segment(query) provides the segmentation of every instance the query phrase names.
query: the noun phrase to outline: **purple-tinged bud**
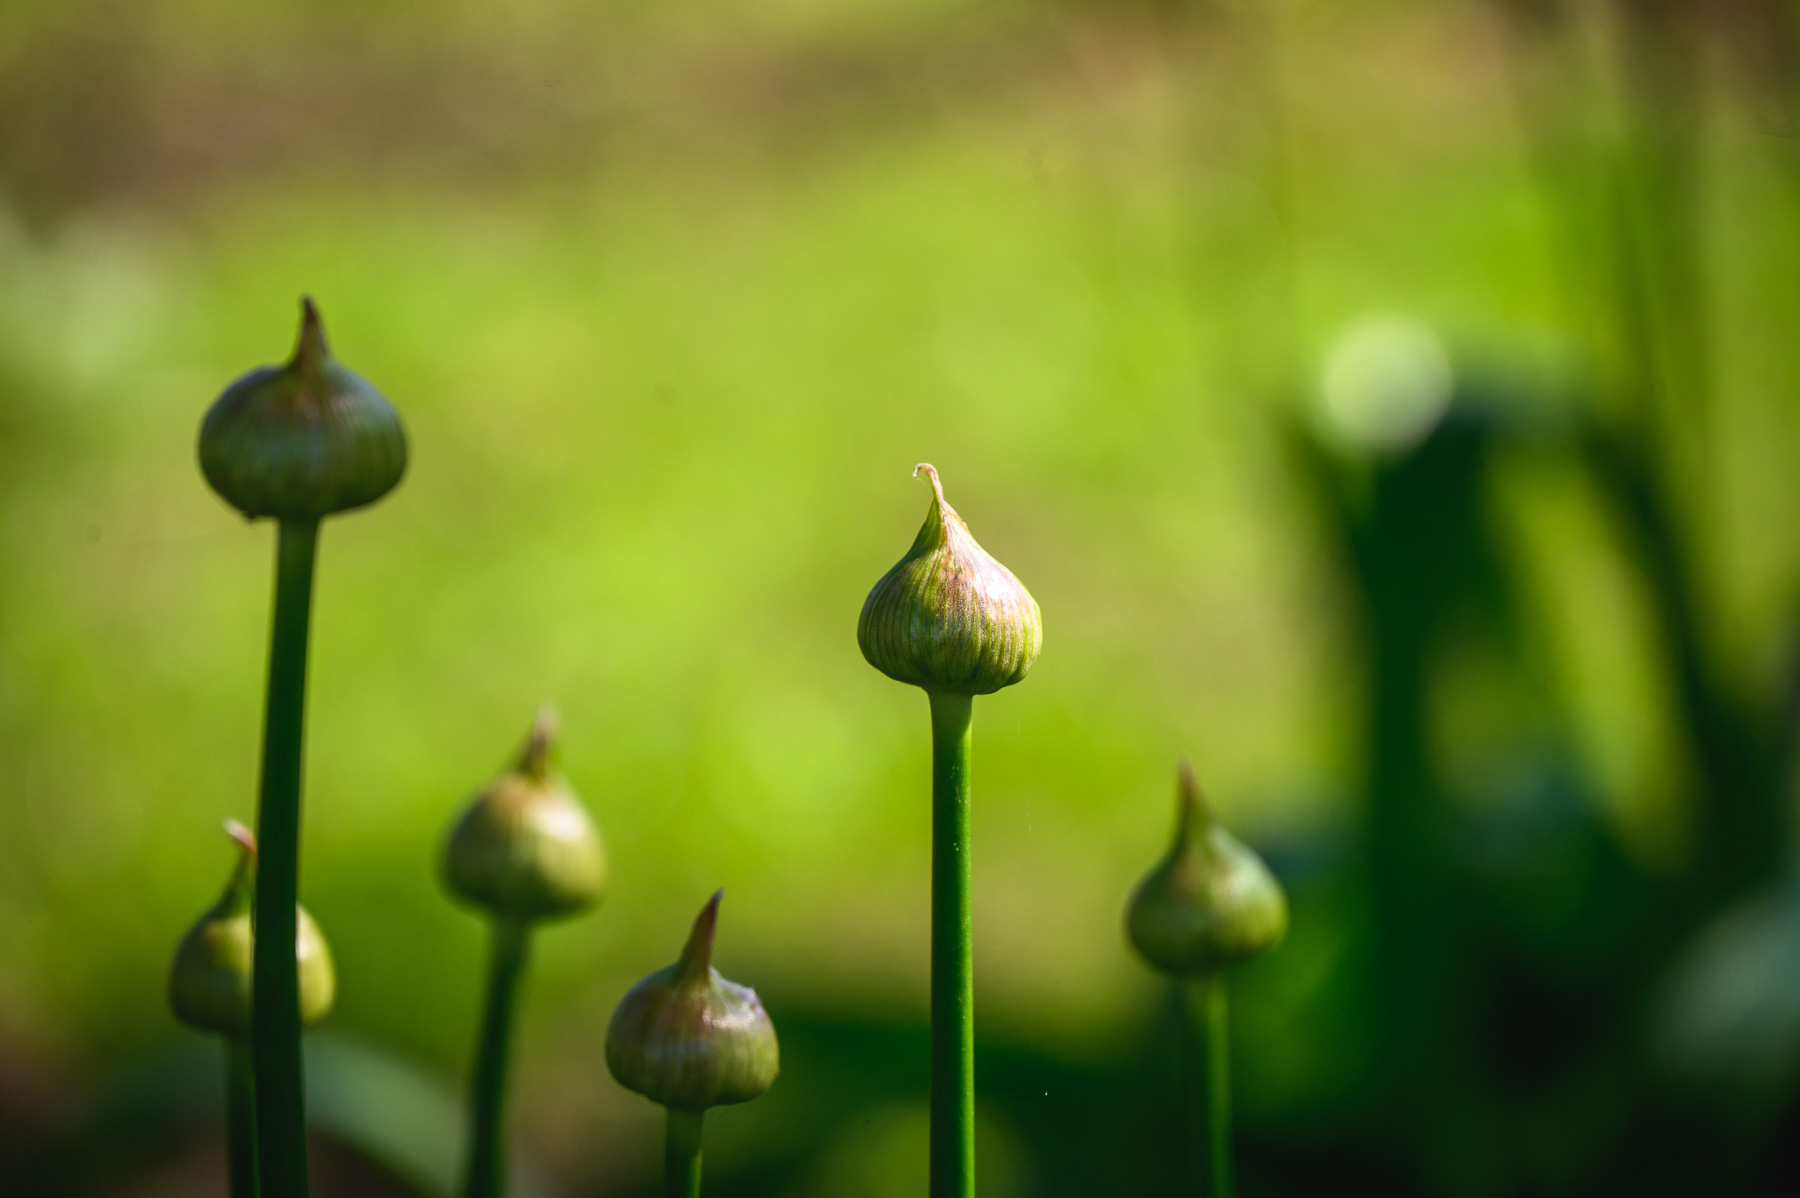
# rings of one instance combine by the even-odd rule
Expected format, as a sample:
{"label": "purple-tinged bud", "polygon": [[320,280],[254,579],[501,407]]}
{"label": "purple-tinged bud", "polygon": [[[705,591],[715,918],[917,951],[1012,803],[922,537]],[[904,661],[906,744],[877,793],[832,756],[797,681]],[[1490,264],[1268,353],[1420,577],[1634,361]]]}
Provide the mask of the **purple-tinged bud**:
{"label": "purple-tinged bud", "polygon": [[714,894],[697,919],[679,961],[639,982],[623,997],[609,1024],[605,1049],[608,1068],[620,1084],[669,1108],[699,1111],[713,1106],[748,1101],[767,1091],[780,1070],[776,1032],[753,989],[723,979],[710,963],[721,891]]}
{"label": "purple-tinged bud", "polygon": [[921,463],[913,472],[925,471],[933,488],[932,506],[909,552],[870,590],[857,625],[859,646],[871,665],[895,680],[938,692],[971,695],[988,694],[1023,680],[1036,660],[1042,645],[1042,619],[1037,603],[1014,575],[976,542],[963,520],[946,501],[935,467]]}

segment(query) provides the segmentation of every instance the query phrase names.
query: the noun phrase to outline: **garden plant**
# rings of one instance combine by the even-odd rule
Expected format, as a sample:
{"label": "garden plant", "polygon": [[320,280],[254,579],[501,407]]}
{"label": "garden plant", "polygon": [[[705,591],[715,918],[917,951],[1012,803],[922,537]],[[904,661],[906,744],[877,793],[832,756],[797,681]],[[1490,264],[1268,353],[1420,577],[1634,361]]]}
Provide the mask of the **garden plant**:
{"label": "garden plant", "polygon": [[1126,928],[1131,943],[1148,964],[1173,979],[1173,1005],[1178,1026],[1187,1192],[1224,1198],[1233,1194],[1227,969],[1253,959],[1277,945],[1286,932],[1289,918],[1285,892],[1258,856],[1219,824],[1202,796],[1191,763],[1184,760],[1179,772],[1176,828],[1168,853],[1137,887],[1126,910]]}
{"label": "garden plant", "polygon": [[1012,573],[982,549],[946,498],[935,467],[921,463],[932,489],[932,504],[910,550],[868,593],[856,631],[865,659],[892,679],[925,689],[930,705],[932,743],[931,1056],[930,1188],[933,1198],[968,1198],[975,1193],[974,1011],[971,894],[971,774],[973,698],[1022,681],[1037,659],[1042,647],[1042,622],[1037,603]]}
{"label": "garden plant", "polygon": [[[258,1193],[253,1063],[251,1058],[253,941],[252,917],[257,851],[254,835],[241,824],[231,820],[225,830],[238,849],[239,858],[219,900],[201,916],[179,943],[169,977],[169,1001],[176,1018],[190,1027],[219,1036],[224,1047],[228,1174],[230,1198],[251,1198]],[[335,973],[328,945],[314,918],[301,907],[297,909],[295,953],[299,995],[298,1014],[303,1026],[315,1023],[328,1016],[335,998]]]}
{"label": "garden plant", "polygon": [[599,901],[606,877],[601,840],[583,806],[553,769],[555,715],[548,707],[540,711],[516,763],[474,798],[449,831],[443,854],[443,876],[451,893],[488,914],[490,938],[488,985],[469,1094],[469,1123],[464,1198],[496,1198],[505,1191],[505,1101],[516,1012],[535,924],[578,914]]}
{"label": "garden plant", "polygon": [[606,1065],[620,1084],[665,1107],[667,1113],[664,1176],[665,1198],[699,1198],[704,1118],[709,1107],[746,1102],[767,1092],[779,1072],[779,1050],[774,1028],[754,990],[722,978],[712,964],[718,911],[724,893],[716,892],[698,915],[678,962],[641,980],[624,996],[611,1018],[606,1035]]}
{"label": "garden plant", "polygon": [[215,491],[250,520],[272,518],[277,524],[275,589],[256,834],[260,845],[251,912],[255,928],[251,1024],[257,1167],[260,1198],[305,1198],[309,1191],[301,1040],[301,990],[296,953],[302,819],[302,775],[308,646],[315,557],[321,522],[327,516],[373,503],[397,485],[406,467],[406,440],[398,416],[378,391],[331,356],[318,310],[305,298],[298,343],[287,365],[254,370],[232,383],[206,413],[198,439],[201,470]]}

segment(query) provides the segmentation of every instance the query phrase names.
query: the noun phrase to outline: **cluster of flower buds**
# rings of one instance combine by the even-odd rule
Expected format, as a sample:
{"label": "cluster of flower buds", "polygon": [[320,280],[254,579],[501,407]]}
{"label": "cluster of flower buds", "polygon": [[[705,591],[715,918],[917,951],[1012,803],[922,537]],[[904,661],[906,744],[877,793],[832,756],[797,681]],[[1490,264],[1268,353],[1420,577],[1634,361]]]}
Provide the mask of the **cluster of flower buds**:
{"label": "cluster of flower buds", "polygon": [[[253,834],[239,822],[229,821],[225,829],[240,850],[238,860],[219,900],[196,921],[178,945],[168,982],[169,1001],[178,1020],[195,1029],[246,1040],[252,1029],[252,971],[253,949],[252,906],[257,847]],[[306,1024],[317,1023],[329,1013],[335,998],[335,972],[329,948],[316,922],[304,908],[299,908],[296,946],[301,1020]]]}
{"label": "cluster of flower buds", "polygon": [[[372,503],[397,485],[407,465],[406,437],[396,412],[376,390],[330,354],[316,307],[305,299],[298,344],[288,364],[253,371],[231,384],[206,413],[198,440],[201,468],[210,485],[245,516],[305,527],[330,514]],[[1043,629],[1038,603],[1010,571],[980,547],[947,499],[935,468],[920,464],[932,487],[931,507],[911,548],[869,593],[858,620],[858,643],[867,661],[892,679],[930,691],[933,705],[960,705],[963,758],[953,771],[966,804],[967,696],[986,695],[1023,680],[1041,652]],[[515,764],[473,796],[444,839],[441,874],[450,892],[487,913],[501,932],[501,1021],[509,1017],[530,924],[575,915],[599,902],[608,876],[601,838],[585,809],[551,763],[557,726],[547,708],[539,715]],[[753,989],[725,980],[711,964],[721,891],[701,911],[678,961],[638,982],[616,1007],[605,1037],[606,1064],[620,1084],[688,1119],[715,1105],[747,1102],[768,1090],[780,1069],[774,1027]],[[1201,798],[1190,767],[1183,764],[1174,843],[1132,896],[1126,917],[1129,940],[1150,965],[1177,978],[1205,977],[1271,949],[1287,930],[1287,903],[1281,887],[1256,855],[1219,826]],[[181,941],[169,979],[170,1004],[182,1022],[241,1041],[251,1035],[255,841],[243,826],[230,824],[241,855],[222,896]],[[329,1011],[336,989],[331,957],[315,921],[299,908],[297,946],[301,1021],[313,1023]],[[495,1110],[502,1087],[498,1073],[485,1080]],[[505,1035],[492,1041],[504,1065]]]}

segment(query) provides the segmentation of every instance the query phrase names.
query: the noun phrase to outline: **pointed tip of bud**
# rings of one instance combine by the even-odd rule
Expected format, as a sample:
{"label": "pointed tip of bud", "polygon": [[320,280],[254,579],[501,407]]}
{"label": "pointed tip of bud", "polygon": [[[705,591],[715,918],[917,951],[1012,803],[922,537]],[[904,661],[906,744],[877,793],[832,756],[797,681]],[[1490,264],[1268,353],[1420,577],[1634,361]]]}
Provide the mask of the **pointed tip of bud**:
{"label": "pointed tip of bud", "polygon": [[937,503],[941,509],[949,509],[937,469],[931,463],[921,462],[916,465],[911,476],[917,478],[921,471],[925,473],[934,492]]}
{"label": "pointed tip of bud", "polygon": [[548,777],[560,729],[560,721],[556,707],[548,702],[538,708],[531,728],[516,765],[518,771],[541,781]]}
{"label": "pointed tip of bud", "polygon": [[309,370],[330,358],[330,351],[323,327],[321,315],[313,299],[304,294],[301,298],[301,321],[293,361],[303,371]]}
{"label": "pointed tip of bud", "polygon": [[246,855],[253,857],[258,853],[258,844],[254,833],[244,824],[232,817],[224,822],[224,830],[227,836],[238,845]]}
{"label": "pointed tip of bud", "polygon": [[258,857],[256,836],[247,826],[235,819],[226,819],[223,829],[238,851],[237,862],[214,909],[214,913],[221,916],[249,912],[253,902],[255,878]]}
{"label": "pointed tip of bud", "polygon": [[1214,823],[1214,816],[1200,786],[1191,758],[1183,755],[1178,767],[1178,790],[1177,797],[1178,817],[1176,839],[1177,845],[1189,842],[1196,833],[1203,831]]}
{"label": "pointed tip of bud", "polygon": [[921,472],[925,474],[933,492],[933,501],[915,541],[914,553],[944,546],[956,530],[973,540],[968,531],[966,523],[946,498],[940,475],[933,464],[922,462],[915,466],[911,476],[917,478]]}
{"label": "pointed tip of bud", "polygon": [[696,918],[689,937],[682,951],[679,961],[683,976],[690,977],[704,974],[710,969],[713,955],[718,911],[724,892],[722,888],[715,892]]}

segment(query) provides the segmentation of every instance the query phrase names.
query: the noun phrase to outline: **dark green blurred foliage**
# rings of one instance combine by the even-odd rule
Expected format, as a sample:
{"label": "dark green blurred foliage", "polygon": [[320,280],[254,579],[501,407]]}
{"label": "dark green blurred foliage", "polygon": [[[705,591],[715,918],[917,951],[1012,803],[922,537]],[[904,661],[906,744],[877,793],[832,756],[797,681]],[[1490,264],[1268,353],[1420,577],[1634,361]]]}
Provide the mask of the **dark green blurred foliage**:
{"label": "dark green blurred foliage", "polygon": [[[1177,1168],[1172,1016],[1118,929],[1119,904],[1164,843],[1169,769],[1183,750],[1292,895],[1292,936],[1233,985],[1243,1193],[1257,1195],[1787,1194],[1800,1187],[1800,928],[1792,829],[1800,436],[1800,169],[1792,9],[1770,2],[997,3],[896,0],[851,8],[789,0],[512,6],[13,3],[0,21],[0,1193],[70,1195],[218,1192],[217,1062],[168,1023],[157,988],[176,934],[210,893],[211,829],[249,794],[268,561],[195,475],[191,435],[206,400],[281,337],[303,288],[330,306],[336,343],[407,412],[417,471],[376,522],[343,527],[320,601],[305,894],[339,951],[341,1009],[311,1049],[321,1195],[442,1194],[458,1156],[455,1096],[480,981],[479,927],[435,892],[433,839],[527,705],[554,695],[568,716],[568,770],[615,849],[617,877],[601,915],[547,934],[521,1037],[518,1140],[529,1194],[652,1194],[661,1129],[604,1075],[603,1022],[629,981],[662,963],[699,895],[727,884],[744,921],[724,971],[757,986],[781,1034],[783,1075],[766,1097],[709,1123],[708,1193],[780,1198],[875,1198],[922,1193],[926,1074],[923,714],[858,659],[855,612],[924,502],[904,472],[927,458],[957,479],[956,503],[1044,606],[1052,653],[977,720],[976,901],[983,1190],[993,1198],[1166,1193]],[[1419,441],[1343,445],[1315,421],[1312,376],[1346,322],[1392,308],[1423,313],[1457,351],[1450,407]]]}

